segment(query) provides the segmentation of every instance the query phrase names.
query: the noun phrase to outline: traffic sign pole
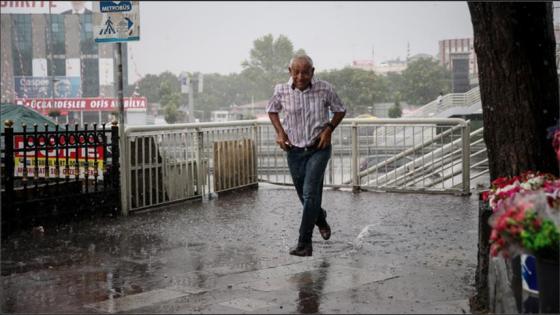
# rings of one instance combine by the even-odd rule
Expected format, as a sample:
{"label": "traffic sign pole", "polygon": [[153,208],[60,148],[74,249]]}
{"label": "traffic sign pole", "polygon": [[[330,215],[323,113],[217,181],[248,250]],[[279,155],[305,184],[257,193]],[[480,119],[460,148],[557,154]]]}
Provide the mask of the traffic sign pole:
{"label": "traffic sign pole", "polygon": [[128,180],[127,182],[128,166],[127,162],[128,156],[125,129],[125,121],[123,83],[123,73],[122,50],[122,43],[117,41],[117,78],[118,90],[119,126],[119,146],[121,154],[120,155],[120,166],[121,210],[122,215],[128,215]]}

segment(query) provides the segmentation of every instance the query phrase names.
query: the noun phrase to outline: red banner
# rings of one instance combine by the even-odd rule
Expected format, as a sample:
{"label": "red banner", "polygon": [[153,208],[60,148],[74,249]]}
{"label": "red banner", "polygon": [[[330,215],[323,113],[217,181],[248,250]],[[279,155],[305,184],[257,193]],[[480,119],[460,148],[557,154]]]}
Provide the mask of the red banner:
{"label": "red banner", "polygon": [[[43,98],[39,99],[16,99],[17,104],[31,108],[45,114],[53,110],[58,110],[62,112],[73,111],[118,111],[118,98]],[[125,110],[135,109],[144,110],[147,108],[147,97],[126,97],[124,100],[124,106]]]}
{"label": "red banner", "polygon": [[[62,148],[45,150],[41,149],[37,151],[37,157],[35,157],[35,150],[27,151],[24,157],[24,152],[15,152],[14,157],[14,176],[19,177],[24,176],[34,177],[36,168],[38,171],[38,177],[45,178],[51,178],[56,177],[65,178],[67,173],[73,178],[78,174],[80,178],[85,178],[86,171],[93,178],[97,167],[97,178],[102,180],[105,165],[103,160],[104,154],[102,145],[90,145],[87,149],[83,147],[77,148],[68,148],[68,153],[63,143],[59,144]],[[82,143],[88,140],[77,136],[75,137],[70,136],[69,139],[64,138],[64,141],[74,145],[75,142]],[[20,149],[24,148],[24,137],[17,135],[15,139],[16,148]],[[59,173],[57,172],[56,161],[57,155],[59,159]],[[50,141],[49,139],[39,138],[40,144],[44,141]],[[24,174],[24,165],[26,165],[26,170],[27,174]],[[86,156],[89,160],[86,166]],[[27,141],[34,141],[28,138]],[[68,157],[68,162],[65,158]]]}
{"label": "red banner", "polygon": [[[58,154],[59,159],[64,159],[67,157],[72,160],[86,160],[86,155],[89,160],[93,161],[96,156],[98,160],[103,160],[103,146],[88,143],[87,151],[84,143],[91,139],[83,139],[76,135],[75,136],[71,135],[68,139],[64,138],[64,143],[61,143],[58,150],[53,149],[45,150],[45,148],[37,150],[37,158],[45,158],[48,153],[49,158],[54,160]],[[17,135],[15,138],[15,149],[24,149],[24,139],[22,135]],[[25,155],[28,158],[35,158],[35,149],[28,149]],[[68,150],[63,146],[67,143],[71,145],[76,145],[78,142],[82,147],[78,149],[74,148],[68,148]],[[24,158],[24,153],[20,151],[13,154],[17,158]],[[42,138],[38,140],[40,145],[44,145],[44,141],[49,141],[49,138],[43,139]],[[29,137],[27,140],[32,142],[33,138]],[[63,133],[57,136],[60,137],[65,135]]]}

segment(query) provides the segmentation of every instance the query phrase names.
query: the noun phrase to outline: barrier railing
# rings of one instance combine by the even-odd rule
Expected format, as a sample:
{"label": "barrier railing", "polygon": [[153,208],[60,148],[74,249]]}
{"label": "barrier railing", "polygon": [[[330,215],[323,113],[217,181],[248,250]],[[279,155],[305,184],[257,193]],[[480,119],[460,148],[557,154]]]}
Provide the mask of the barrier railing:
{"label": "barrier railing", "polygon": [[208,196],[214,193],[257,184],[256,168],[257,164],[256,146],[258,125],[253,121],[240,121],[236,122],[180,124],[157,126],[138,126],[128,127],[125,131],[127,154],[124,161],[129,164],[129,173],[126,180],[129,210],[138,210],[184,200]]}
{"label": "barrier railing", "polygon": [[[128,127],[125,132],[127,151],[124,161],[130,166],[126,180],[129,210],[137,210],[189,199],[210,196],[214,193],[256,184],[260,181],[283,185],[292,185],[285,154],[275,142],[276,135],[271,124],[266,121],[238,121],[234,122],[138,126]],[[325,186],[342,188],[459,193],[466,194],[469,190],[469,124],[461,119],[432,119],[428,118],[412,119],[403,118],[370,120],[356,119],[345,119],[332,135],[333,153],[325,175]]]}
{"label": "barrier railing", "polygon": [[[468,194],[470,189],[469,166],[470,157],[469,134],[469,124],[461,119],[432,119],[428,118],[412,119],[377,119],[373,120],[353,119],[345,119],[335,131],[332,137],[333,149],[331,159],[327,166],[324,185],[330,187],[392,191],[419,191]],[[285,185],[292,185],[286,162],[285,154],[274,142],[275,133],[271,125],[261,124],[260,131],[263,135],[259,144],[259,165],[258,172],[260,181]]]}
{"label": "barrier railing", "polygon": [[420,117],[432,117],[438,113],[446,110],[453,107],[467,107],[475,104],[480,101],[480,91],[478,86],[464,93],[452,93],[444,95],[440,104],[436,100],[432,101],[425,105],[419,108],[406,116],[407,118]]}

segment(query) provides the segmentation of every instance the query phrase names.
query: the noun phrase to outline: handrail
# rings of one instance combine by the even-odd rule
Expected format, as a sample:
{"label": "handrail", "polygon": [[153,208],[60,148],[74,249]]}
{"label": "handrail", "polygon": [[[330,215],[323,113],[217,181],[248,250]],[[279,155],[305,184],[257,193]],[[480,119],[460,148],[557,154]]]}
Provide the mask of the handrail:
{"label": "handrail", "polygon": [[[262,125],[271,125],[271,121],[255,120],[237,120],[239,121],[215,122],[185,123],[162,125],[139,125],[129,126],[125,128],[125,134],[129,134],[135,132],[151,131],[182,130],[192,128],[208,128],[231,127]],[[409,118],[406,117],[402,118],[379,118],[375,119],[347,118],[342,121],[340,125],[351,125],[355,123],[362,125],[385,125],[390,124],[401,125],[418,123],[419,124],[444,124],[448,123],[457,124],[462,126],[466,126],[466,121],[459,118]]]}
{"label": "handrail", "polygon": [[438,104],[437,100],[432,101],[425,105],[417,109],[413,112],[407,115],[406,117],[420,117],[427,116],[431,113],[433,115],[453,107],[467,107],[472,105],[480,101],[480,90],[478,86],[464,93],[450,93],[443,96],[441,104]]}
{"label": "handrail", "polygon": [[[246,120],[238,121],[170,124],[166,125],[137,125],[127,127],[124,132],[129,153],[124,158],[131,166],[121,185],[134,193],[128,196],[129,210],[136,210],[191,198],[210,197],[213,193],[266,181],[277,184],[289,184],[291,179],[286,169],[285,153],[275,144],[275,133],[269,120]],[[432,145],[429,151],[436,152],[435,144],[443,146],[449,137],[456,142],[468,136],[469,122],[459,118],[404,117],[399,118],[364,119],[350,118],[343,120],[332,137],[340,143],[333,147],[333,157],[330,162],[325,186],[359,189],[361,185],[360,178],[396,160],[412,153],[417,157],[420,150]],[[394,156],[361,173],[358,162],[363,151],[372,149],[397,149]],[[463,147],[463,156],[453,156],[455,165],[468,167],[469,157]],[[469,179],[463,179],[462,194],[468,194]],[[442,189],[434,187],[438,192],[457,192],[446,184]],[[375,146],[371,146],[372,137],[371,130],[375,131]],[[415,158],[415,167],[424,164]],[[396,189],[405,189],[403,183]],[[430,167],[423,172],[435,171]],[[414,180],[415,176],[405,179]],[[424,136],[424,130],[430,131]]]}
{"label": "handrail", "polygon": [[[373,166],[359,173],[360,178],[376,171],[380,168],[393,162],[403,157],[410,155],[410,154],[430,145],[436,141],[443,138],[443,137],[448,135],[460,127],[458,126],[454,127],[454,128],[447,130],[436,137],[428,141],[429,142],[422,143],[412,148],[406,150],[392,157]],[[349,184],[349,182],[344,182],[344,184]]]}
{"label": "handrail", "polygon": [[[444,155],[445,151],[460,143],[463,139],[458,139],[442,147],[429,152],[401,166],[378,178],[377,181],[387,181],[380,186],[390,185],[406,178],[406,176],[416,177],[416,173],[421,173],[431,168],[433,164],[438,164],[451,156],[462,152],[461,148],[456,149],[453,151]],[[384,166],[388,165],[425,147],[429,146],[434,142],[443,137],[449,134],[453,130],[449,129],[437,137],[430,140],[415,147],[402,152],[363,171],[358,174],[360,178],[364,177],[376,171]],[[430,164],[421,163],[425,156],[431,155],[435,154],[439,156],[436,160],[432,160]],[[469,138],[477,136],[483,132],[483,128],[480,128],[470,133]],[[486,148],[483,148],[474,153],[468,155],[472,158],[486,152]],[[482,138],[470,143],[471,148],[475,144],[484,143]],[[484,161],[476,163],[469,167],[472,168],[484,164]],[[412,171],[406,174],[402,172],[409,170],[411,166],[413,166]],[[438,181],[440,182],[451,177],[445,176]],[[412,184],[419,182],[415,179],[410,179]],[[449,168],[447,165],[443,167],[443,171]],[[396,174],[402,174],[395,178]],[[433,184],[437,184],[439,182],[434,182]],[[413,167],[417,165],[421,167]]]}

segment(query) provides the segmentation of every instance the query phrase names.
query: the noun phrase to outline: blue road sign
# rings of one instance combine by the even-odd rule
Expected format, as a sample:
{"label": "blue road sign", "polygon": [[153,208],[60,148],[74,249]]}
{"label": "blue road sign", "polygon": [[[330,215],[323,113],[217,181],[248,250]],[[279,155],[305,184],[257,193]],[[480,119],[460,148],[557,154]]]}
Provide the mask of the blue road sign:
{"label": "blue road sign", "polygon": [[132,5],[131,1],[100,1],[100,12],[103,13],[125,12],[128,12],[132,10]]}

